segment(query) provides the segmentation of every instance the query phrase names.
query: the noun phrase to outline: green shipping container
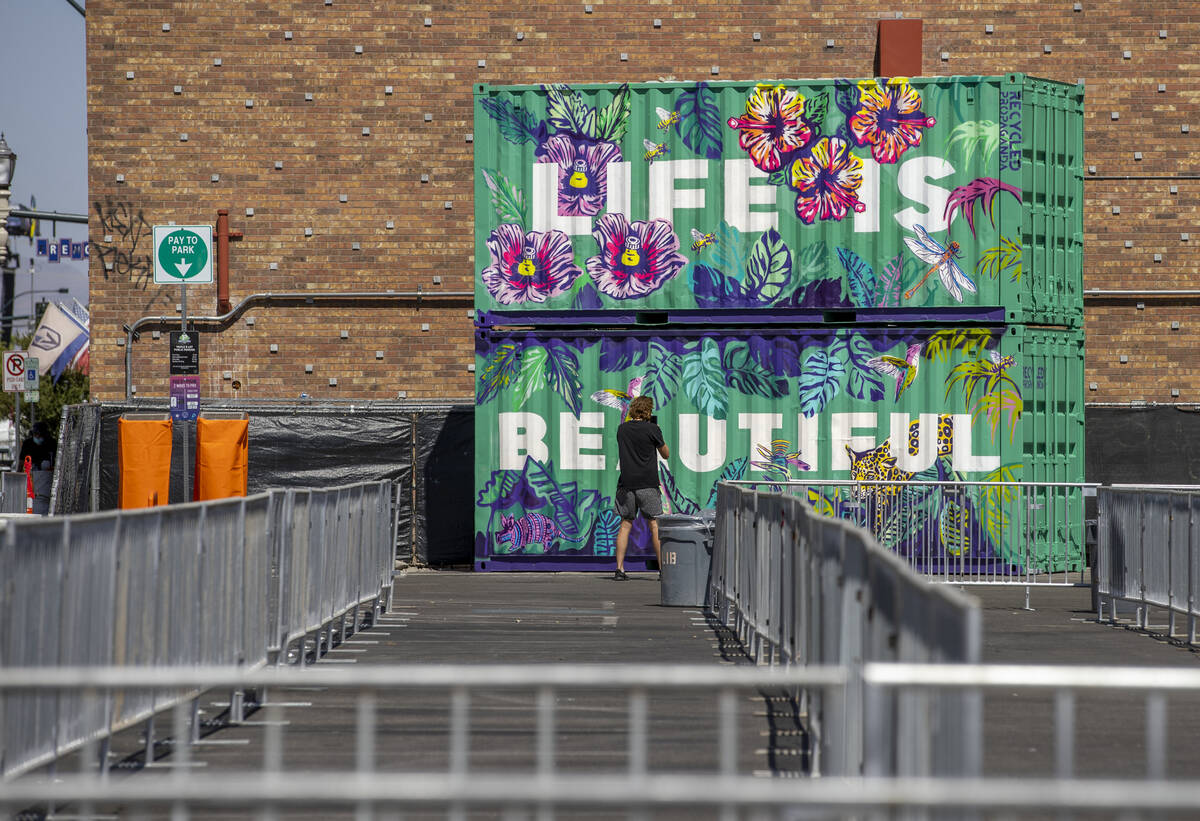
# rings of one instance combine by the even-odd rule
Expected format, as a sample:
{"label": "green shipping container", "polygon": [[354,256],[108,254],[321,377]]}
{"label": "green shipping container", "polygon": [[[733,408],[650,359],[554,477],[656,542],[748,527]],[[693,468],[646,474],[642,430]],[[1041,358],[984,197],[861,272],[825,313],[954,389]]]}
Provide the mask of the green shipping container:
{"label": "green shipping container", "polygon": [[982,321],[1077,326],[1082,325],[1083,88],[1011,73],[1001,77],[778,81],[766,84],[721,83],[503,87],[477,86],[474,106],[476,307],[514,317],[531,312],[668,311],[672,321],[719,311],[834,312],[842,322],[928,317],[934,308],[958,322]]}
{"label": "green shipping container", "polygon": [[[616,431],[631,395],[650,395],[672,457],[660,466],[661,487],[670,511],[692,513],[715,504],[715,484],[724,479],[776,482],[810,479],[1083,482],[1083,347],[1081,330],[973,326],[956,328],[890,327],[728,329],[526,330],[481,329],[477,335],[476,486],[476,567],[483,570],[612,568],[618,518],[612,506],[617,477]],[[1067,520],[1059,510],[1030,509],[1011,488],[976,489],[953,504],[927,494],[900,497],[881,492],[862,499],[851,489],[821,489],[811,492],[809,501],[828,514],[854,518],[880,535],[882,543],[932,566],[952,560],[990,563],[1020,569],[1027,561],[1011,554],[1012,536],[1036,536],[1030,562],[1077,566],[1082,553],[1082,499],[1075,492]],[[649,554],[648,531],[636,525],[630,556]]]}

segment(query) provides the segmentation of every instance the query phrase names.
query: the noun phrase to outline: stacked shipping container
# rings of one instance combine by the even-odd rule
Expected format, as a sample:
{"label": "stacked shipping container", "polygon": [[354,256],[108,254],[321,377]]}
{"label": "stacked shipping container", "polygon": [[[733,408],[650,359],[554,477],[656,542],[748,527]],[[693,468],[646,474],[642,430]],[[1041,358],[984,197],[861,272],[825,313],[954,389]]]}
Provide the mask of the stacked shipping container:
{"label": "stacked shipping container", "polygon": [[[620,86],[476,88],[476,564],[480,569],[611,568],[615,532],[616,430],[631,395],[650,394],[673,454],[660,472],[671,509],[690,512],[712,504],[719,479],[893,479],[1082,481],[1082,90],[1017,74],[1003,77]],[[934,501],[899,525],[885,504],[850,512],[851,500],[829,493],[814,499],[837,515],[873,516],[898,551],[993,557],[1009,523],[980,495],[962,509]],[[978,520],[970,545],[948,534],[947,520]],[[1058,533],[1058,551],[1079,555],[1078,533]],[[647,532],[635,527],[631,556],[648,553]]]}

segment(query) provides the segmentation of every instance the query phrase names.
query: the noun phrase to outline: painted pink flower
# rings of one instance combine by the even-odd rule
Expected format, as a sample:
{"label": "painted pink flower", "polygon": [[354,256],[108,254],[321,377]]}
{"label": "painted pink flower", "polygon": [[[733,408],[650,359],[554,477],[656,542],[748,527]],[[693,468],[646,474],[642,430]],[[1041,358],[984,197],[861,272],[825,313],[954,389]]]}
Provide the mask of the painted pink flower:
{"label": "painted pink flower", "polygon": [[803,147],[812,139],[812,131],[802,118],[804,111],[804,97],[797,92],[788,90],[782,86],[759,86],[747,101],[745,117],[730,118],[726,124],[740,132],[739,145],[748,152],[755,166],[765,172],[773,172],[781,167],[783,155]]}
{"label": "painted pink flower", "polygon": [[499,303],[509,305],[527,302],[543,303],[547,299],[567,292],[582,272],[574,263],[574,254],[569,238],[562,231],[536,232],[525,233],[518,224],[502,224],[494,230],[486,243],[493,263],[481,271],[481,278],[486,288]]}
{"label": "painted pink flower", "polygon": [[849,128],[859,146],[870,144],[873,158],[881,164],[895,163],[908,148],[921,145],[922,129],[936,125],[936,119],[923,115],[920,96],[907,80],[894,78],[884,86],[875,81],[863,81],[859,86],[861,94],[859,104],[849,119]]}
{"label": "painted pink flower", "polygon": [[609,163],[622,161],[621,149],[616,143],[603,141],[598,142],[575,139],[563,134],[556,134],[548,139],[537,151],[537,162],[556,163],[558,167],[558,215],[563,216],[594,216],[600,212],[605,202],[607,191],[607,172]]}
{"label": "painted pink flower", "polygon": [[796,212],[803,223],[812,225],[816,218],[841,220],[850,209],[860,213],[867,207],[858,198],[857,191],[862,183],[862,160],[851,152],[848,143],[836,137],[825,137],[816,142],[810,152],[794,161],[789,170],[790,185],[797,191]]}
{"label": "painted pink flower", "polygon": [[687,260],[678,252],[679,241],[668,221],[660,219],[629,222],[624,214],[608,213],[595,222],[593,234],[599,247],[599,255],[589,258],[586,263],[588,272],[601,292],[616,299],[626,299],[643,297],[660,288],[686,265]]}

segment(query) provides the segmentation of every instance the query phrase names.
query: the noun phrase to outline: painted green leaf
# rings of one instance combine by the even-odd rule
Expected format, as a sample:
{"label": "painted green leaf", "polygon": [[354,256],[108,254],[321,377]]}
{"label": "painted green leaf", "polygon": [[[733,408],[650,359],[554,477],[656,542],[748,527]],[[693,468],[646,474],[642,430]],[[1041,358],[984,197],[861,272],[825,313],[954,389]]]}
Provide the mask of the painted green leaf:
{"label": "painted green leaf", "polygon": [[851,296],[855,306],[860,308],[873,307],[875,303],[874,298],[876,279],[873,268],[854,251],[844,248],[837,248],[837,255],[847,274]]}
{"label": "painted green leaf", "polygon": [[533,346],[525,349],[520,358],[520,371],[516,379],[511,392],[512,398],[512,408],[518,409],[524,406],[531,397],[543,389],[546,383],[546,367],[547,353],[545,348]]}
{"label": "painted green leaf", "polygon": [[718,227],[716,234],[719,241],[717,245],[712,247],[712,260],[726,276],[735,280],[740,280],[745,276],[747,255],[746,243],[740,231],[723,220]]}
{"label": "painted green leaf", "polygon": [[728,411],[728,397],[725,382],[725,374],[718,345],[712,338],[705,338],[701,350],[685,357],[683,365],[683,387],[685,395],[689,398],[701,413],[716,419],[725,419]]}
{"label": "painted green leaf", "polygon": [[852,367],[848,370],[847,389],[848,394],[856,398],[876,402],[884,398],[885,392],[882,377],[866,363],[878,354],[865,337],[856,333],[851,336],[849,344],[849,356]]}
{"label": "painted green leaf", "polygon": [[711,509],[716,507],[719,482],[724,481],[736,481],[745,479],[748,461],[747,457],[740,457],[729,462],[714,482],[705,508]]}
{"label": "painted green leaf", "polygon": [[825,278],[828,266],[826,243],[818,241],[804,246],[796,253],[796,278],[801,285],[820,279]]}
{"label": "painted green leaf", "polygon": [[826,90],[806,99],[804,104],[803,119],[809,123],[817,133],[823,132],[823,126],[829,105],[829,94]]}
{"label": "painted green leaf", "polygon": [[791,280],[792,268],[792,260],[790,251],[780,235],[773,227],[765,231],[752,248],[746,263],[746,273],[744,284],[746,291],[759,297],[760,301],[769,302],[778,297]]}
{"label": "painted green leaf", "polygon": [[677,126],[684,145],[700,156],[719,161],[722,155],[722,141],[725,122],[721,115],[717,102],[717,98],[704,82],[699,82],[693,91],[684,91],[677,97],[675,107],[681,116]]}
{"label": "painted green leaf", "polygon": [[547,346],[545,367],[546,385],[561,397],[577,419],[582,409],[582,399],[583,387],[579,372],[579,363],[575,352],[565,344],[555,343]]}
{"label": "painted green leaf", "polygon": [[651,341],[646,346],[645,378],[641,388],[641,395],[650,396],[654,401],[656,409],[664,407],[678,391],[682,374],[682,367],[678,357],[659,342]]}
{"label": "painted green leaf", "polygon": [[553,508],[553,518],[562,533],[563,538],[577,543],[581,537],[581,524],[573,495],[569,496],[554,478],[555,472],[552,462],[543,464],[532,458],[527,458],[525,472],[527,481],[542,498],[546,499]]}
{"label": "painted green leaf", "polygon": [[520,225],[523,231],[529,223],[527,206],[522,192],[512,184],[508,178],[496,171],[487,169],[480,169],[490,192],[491,203],[496,212],[500,222]]}
{"label": "painted green leaf", "polygon": [[547,106],[547,117],[550,123],[557,131],[568,132],[581,136],[593,138],[596,136],[596,109],[585,104],[577,93],[564,84],[553,84],[546,87],[548,101]]}
{"label": "painted green leaf", "polygon": [[623,84],[616,92],[612,101],[600,111],[597,120],[596,139],[617,142],[625,135],[631,108],[631,98],[628,84]]}
{"label": "painted green leaf", "polygon": [[658,466],[661,485],[670,503],[672,512],[677,514],[690,515],[697,515],[700,509],[698,503],[693,500],[680,490],[671,471],[665,463],[659,462]]}
{"label": "painted green leaf", "polygon": [[481,105],[484,109],[496,122],[501,135],[510,142],[517,145],[521,145],[536,138],[538,131],[538,123],[536,118],[529,112],[502,99],[489,99],[481,100]]}
{"label": "painted green leaf", "polygon": [[805,359],[801,376],[796,384],[802,411],[806,417],[811,417],[824,410],[825,406],[837,395],[846,372],[843,364],[838,358],[833,358],[825,351],[815,351]]}
{"label": "painted green leaf", "polygon": [[500,392],[507,389],[512,381],[520,372],[520,354],[518,346],[514,343],[506,343],[496,347],[489,357],[480,376],[477,388],[477,401],[481,404],[488,402]]}

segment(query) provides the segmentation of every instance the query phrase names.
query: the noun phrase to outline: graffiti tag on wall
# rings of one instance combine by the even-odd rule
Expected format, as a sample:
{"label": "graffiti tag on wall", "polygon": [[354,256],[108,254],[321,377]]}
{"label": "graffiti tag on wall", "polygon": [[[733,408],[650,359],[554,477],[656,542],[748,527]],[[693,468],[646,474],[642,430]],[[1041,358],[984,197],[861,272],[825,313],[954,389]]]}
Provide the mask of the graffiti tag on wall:
{"label": "graffiti tag on wall", "polygon": [[145,219],[142,210],[129,201],[115,201],[107,196],[103,202],[98,201],[94,203],[100,222],[102,241],[93,243],[101,263],[104,276],[106,280],[112,277],[126,278],[139,288],[144,289],[153,281],[153,263],[151,254],[152,238],[152,227]]}

